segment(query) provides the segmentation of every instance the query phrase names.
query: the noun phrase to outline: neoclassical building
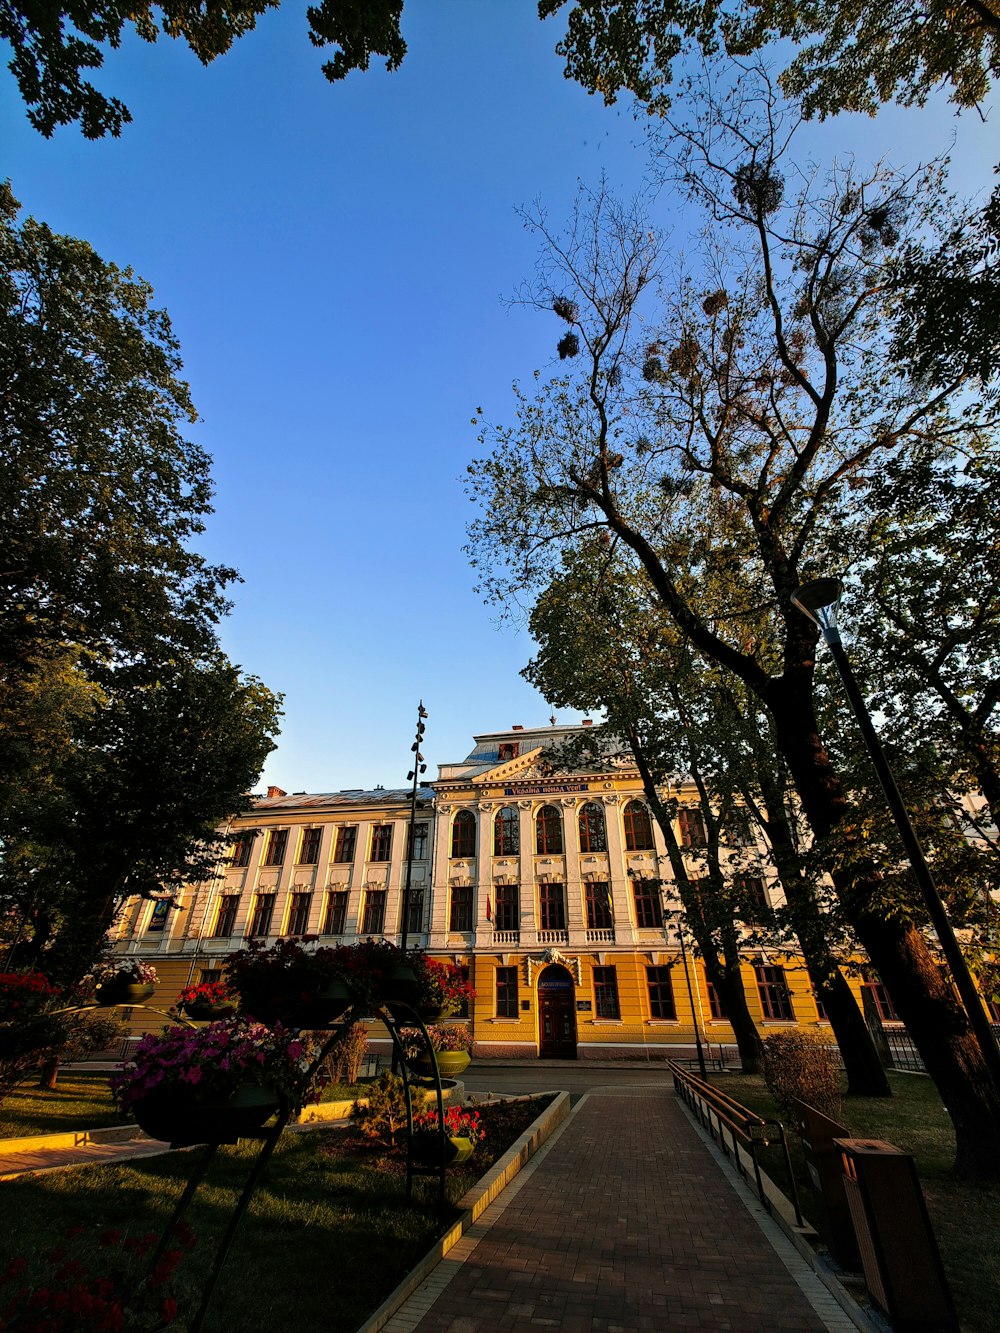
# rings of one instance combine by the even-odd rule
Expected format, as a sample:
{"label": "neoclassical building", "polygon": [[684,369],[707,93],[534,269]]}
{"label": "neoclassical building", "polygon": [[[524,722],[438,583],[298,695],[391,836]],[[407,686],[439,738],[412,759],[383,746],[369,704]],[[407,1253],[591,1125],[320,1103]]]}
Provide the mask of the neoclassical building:
{"label": "neoclassical building", "polygon": [[[586,1058],[661,1057],[691,1046],[696,1026],[708,1043],[731,1044],[733,1035],[698,959],[682,955],[666,848],[645,801],[639,774],[627,757],[591,770],[558,772],[545,753],[583,728],[553,726],[480,734],[464,761],[440,765],[438,778],[419,789],[413,834],[407,943],[467,968],[477,993],[469,1014],[480,1056]],[[118,924],[116,948],[155,963],[161,980],[155,1004],[166,1008],[183,986],[217,973],[226,955],[252,938],[266,942],[307,933],[331,944],[378,936],[399,942],[410,834],[410,792],[384,789],[291,794],[272,788],[229,826],[230,854],[209,882],[189,886],[172,902],[132,903]],[[762,1030],[791,1024],[824,1025],[803,967],[793,958],[748,948],[744,968],[748,999]],[[680,783],[677,836],[697,875],[697,850],[705,835],[694,789]],[[781,890],[763,878],[752,882],[761,906],[779,906]],[[746,824],[733,833],[733,856],[753,837]],[[148,1028],[155,1017],[136,1010],[135,1022]]]}

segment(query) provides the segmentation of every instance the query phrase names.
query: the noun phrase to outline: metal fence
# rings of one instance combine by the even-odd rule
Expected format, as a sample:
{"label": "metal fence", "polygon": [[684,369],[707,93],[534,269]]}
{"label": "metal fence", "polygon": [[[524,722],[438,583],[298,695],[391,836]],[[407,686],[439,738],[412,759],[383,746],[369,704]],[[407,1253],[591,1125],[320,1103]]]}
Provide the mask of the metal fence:
{"label": "metal fence", "polygon": [[[876,1041],[882,1040],[887,1047],[892,1067],[896,1069],[914,1072],[925,1072],[925,1065],[910,1035],[902,1025],[890,1027],[883,1024],[880,1033],[876,1034]],[[1000,1024],[990,1024],[994,1038],[1000,1043]]]}

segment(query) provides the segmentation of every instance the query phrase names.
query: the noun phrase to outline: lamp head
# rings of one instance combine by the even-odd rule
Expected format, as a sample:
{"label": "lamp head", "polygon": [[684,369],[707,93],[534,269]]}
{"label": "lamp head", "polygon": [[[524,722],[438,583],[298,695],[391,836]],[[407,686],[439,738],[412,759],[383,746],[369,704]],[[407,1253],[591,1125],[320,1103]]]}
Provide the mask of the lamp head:
{"label": "lamp head", "polygon": [[822,578],[801,585],[790,598],[792,604],[816,624],[826,638],[833,636],[839,640],[837,617],[843,586],[838,578]]}

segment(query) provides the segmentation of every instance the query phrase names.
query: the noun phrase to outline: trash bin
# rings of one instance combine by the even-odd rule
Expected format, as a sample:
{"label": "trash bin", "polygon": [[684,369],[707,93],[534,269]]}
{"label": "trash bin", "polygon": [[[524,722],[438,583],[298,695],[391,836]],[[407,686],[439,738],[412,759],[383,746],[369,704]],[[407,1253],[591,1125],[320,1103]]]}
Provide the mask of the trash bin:
{"label": "trash bin", "polygon": [[959,1326],[911,1154],[879,1140],[836,1138],[834,1142],[841,1153],[844,1189],[853,1223],[866,1284],[873,1301],[886,1313],[899,1333],[958,1333]]}
{"label": "trash bin", "polygon": [[860,1260],[853,1223],[845,1191],[841,1152],[834,1142],[838,1138],[848,1138],[851,1131],[806,1103],[794,1098],[792,1102],[793,1127],[802,1142],[807,1170],[815,1202],[815,1219],[818,1232],[838,1265],[843,1269],[854,1272],[860,1271]]}

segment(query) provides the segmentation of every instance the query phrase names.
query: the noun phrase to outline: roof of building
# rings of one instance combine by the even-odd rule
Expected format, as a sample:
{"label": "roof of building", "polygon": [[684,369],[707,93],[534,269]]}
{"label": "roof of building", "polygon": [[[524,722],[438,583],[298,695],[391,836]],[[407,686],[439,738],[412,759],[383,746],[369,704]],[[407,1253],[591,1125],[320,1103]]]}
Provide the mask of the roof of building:
{"label": "roof of building", "polygon": [[[305,808],[324,808],[363,805],[397,805],[409,801],[411,793],[410,788],[398,789],[377,788],[372,790],[356,789],[346,789],[338,792],[322,793],[300,793],[278,797],[259,797],[254,800],[253,811],[265,810],[270,811],[293,810]],[[433,801],[434,793],[430,788],[422,785],[417,790],[418,801]]]}

